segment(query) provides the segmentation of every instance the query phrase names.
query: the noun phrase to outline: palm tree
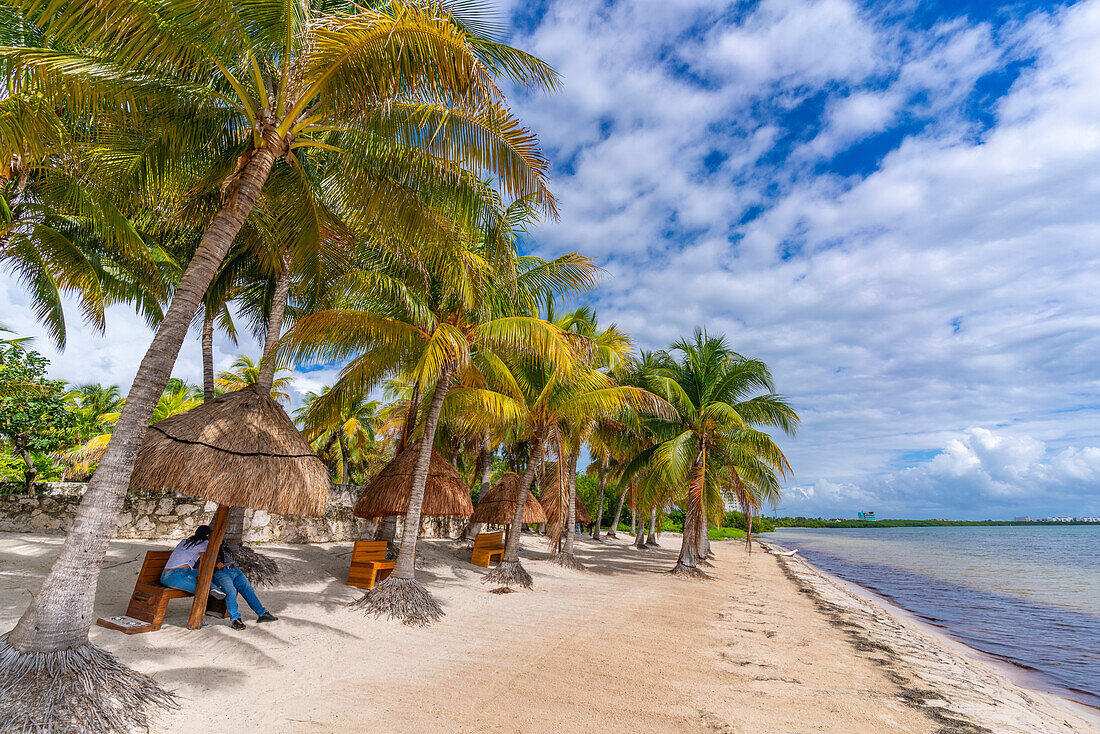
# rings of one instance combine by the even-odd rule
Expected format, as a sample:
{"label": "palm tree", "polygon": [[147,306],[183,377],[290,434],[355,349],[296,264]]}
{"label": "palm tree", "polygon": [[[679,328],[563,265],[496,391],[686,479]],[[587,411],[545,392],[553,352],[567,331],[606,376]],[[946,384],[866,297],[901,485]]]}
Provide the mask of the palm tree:
{"label": "palm tree", "polygon": [[[168,295],[166,272],[171,262],[160,256],[159,248],[122,215],[110,198],[110,189],[89,171],[88,160],[78,165],[70,146],[80,137],[79,126],[61,117],[42,95],[24,92],[8,83],[0,100],[0,263],[15,274],[29,294],[35,315],[59,349],[66,345],[66,320],[63,307],[64,296],[75,296],[87,324],[101,332],[105,329],[107,305],[128,302],[152,325],[162,316],[161,303]],[[6,39],[3,45],[17,45],[22,39]]]}
{"label": "palm tree", "polygon": [[[183,210],[189,191],[205,194],[208,208],[190,213],[203,232],[136,376],[111,441],[51,572],[14,629],[0,643],[0,685],[25,691],[24,706],[0,727],[17,729],[77,719],[114,732],[145,724],[146,705],[169,703],[169,694],[88,643],[96,582],[139,448],[189,325],[221,263],[266,188],[273,169],[300,166],[312,147],[327,156],[329,167],[308,169],[359,229],[374,228],[388,245],[418,259],[402,242],[436,246],[453,239],[424,196],[443,187],[463,190],[471,201],[483,194],[469,186],[467,171],[489,176],[514,196],[532,196],[551,213],[555,204],[545,185],[546,164],[533,137],[505,110],[494,76],[506,75],[522,85],[551,85],[554,73],[539,60],[485,37],[479,27],[433,6],[395,2],[368,9],[349,3],[314,5],[236,0],[214,4],[175,0],[151,4],[119,0],[63,2],[28,0],[19,5],[23,25],[34,29],[43,46],[0,50],[6,78],[19,83],[18,93],[43,95],[48,106],[96,116],[97,131],[140,130],[153,144],[138,148],[126,166],[114,166],[112,183],[129,204],[160,216],[172,204]],[[40,679],[42,669],[52,670],[50,684]]]}
{"label": "palm tree", "polygon": [[791,471],[785,456],[766,433],[756,430],[755,426],[772,427],[793,435],[799,418],[783,397],[775,394],[771,375],[764,363],[743,357],[730,350],[723,338],[710,336],[696,328],[693,340],[679,339],[660,359],[660,365],[650,379],[651,389],[674,406],[679,416],[673,422],[650,423],[660,442],[649,452],[650,472],[655,483],[675,493],[686,513],[680,555],[672,573],[679,575],[706,576],[698,567],[700,551],[705,552],[708,505],[712,515],[723,506],[720,487],[726,482],[731,467],[751,470],[756,475]]}
{"label": "palm tree", "polygon": [[[459,385],[485,381],[485,375],[504,369],[499,354],[520,353],[541,357],[566,372],[575,360],[565,335],[552,324],[530,316],[512,315],[552,293],[579,292],[592,286],[594,269],[585,258],[574,254],[551,261],[529,256],[515,257],[514,243],[491,236],[500,227],[483,225],[471,247],[441,255],[429,270],[382,258],[374,269],[353,274],[345,299],[346,307],[321,312],[302,319],[286,336],[287,348],[299,359],[318,359],[326,362],[350,360],[332,389],[317,401],[338,403],[350,394],[363,394],[389,374],[412,378],[415,393],[430,394],[423,421],[404,533],[393,573],[356,603],[370,614],[386,614],[410,624],[426,625],[444,615],[440,606],[414,576],[414,561],[420,515],[430,458],[444,400],[457,375]],[[499,219],[507,219],[509,209],[504,209]],[[368,286],[360,292],[353,284]]]}
{"label": "palm tree", "polygon": [[[229,370],[223,371],[214,379],[215,389],[223,393],[236,391],[259,382],[262,370],[261,365],[245,355],[239,355],[232,364]],[[289,376],[273,377],[270,390],[270,396],[278,402],[289,403],[290,395],[285,391],[293,381],[294,377]],[[292,368],[280,365],[274,368],[276,375],[281,372],[293,372]]]}
{"label": "palm tree", "polygon": [[89,383],[71,390],[66,397],[72,402],[77,418],[77,428],[81,438],[85,440],[102,433],[106,426],[114,423],[125,401],[118,386]]}
{"label": "palm tree", "polygon": [[[559,457],[559,476],[567,480],[567,485],[562,487],[568,496],[562,498],[567,509],[565,526],[557,522],[550,528],[551,562],[574,568],[582,568],[574,555],[577,463],[584,444],[589,441],[600,420],[600,416],[578,416],[577,420],[560,423],[557,430],[567,454]],[[612,373],[630,359],[632,347],[631,340],[613,324],[601,331],[594,311],[589,307],[581,307],[559,318],[556,323],[564,330],[582,336],[588,345],[588,366],[608,374]],[[547,303],[548,321],[553,319],[553,303]],[[604,478],[601,472],[601,508]],[[600,521],[598,516],[596,520],[597,530]]]}
{"label": "palm tree", "polygon": [[[498,360],[497,369],[486,379],[486,388],[462,387],[453,389],[448,399],[447,412],[466,422],[472,431],[509,430],[528,443],[529,456],[521,484],[517,507],[501,562],[485,577],[486,581],[500,584],[530,586],[533,579],[520,563],[518,553],[524,506],[530,487],[550,443],[557,445],[560,456],[564,454],[561,444],[562,427],[603,418],[620,418],[633,413],[673,415],[672,408],[659,398],[641,388],[617,385],[608,375],[590,367],[581,367],[570,373],[557,369],[546,359],[506,357]],[[573,343],[586,357],[591,346],[586,339]]]}
{"label": "palm tree", "polygon": [[320,455],[324,455],[335,445],[340,446],[340,480],[342,484],[349,484],[353,449],[364,453],[377,442],[377,429],[381,428],[380,401],[368,400],[366,394],[350,395],[335,403],[319,400],[331,389],[325,386],[319,394],[311,392],[306,396],[304,405],[295,412],[295,419],[306,437],[317,449]]}

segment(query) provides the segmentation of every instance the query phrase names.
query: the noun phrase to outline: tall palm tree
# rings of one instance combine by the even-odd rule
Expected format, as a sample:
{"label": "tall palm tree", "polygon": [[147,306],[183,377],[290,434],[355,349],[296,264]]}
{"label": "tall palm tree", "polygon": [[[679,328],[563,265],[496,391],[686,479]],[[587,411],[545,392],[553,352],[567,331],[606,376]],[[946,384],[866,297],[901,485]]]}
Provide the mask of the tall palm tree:
{"label": "tall palm tree", "polygon": [[674,406],[679,416],[674,421],[650,424],[660,441],[650,452],[651,474],[657,484],[672,490],[685,511],[684,531],[679,558],[671,572],[678,575],[706,576],[698,567],[702,540],[706,541],[708,504],[712,512],[722,507],[721,487],[726,483],[731,466],[763,475],[769,471],[784,474],[791,470],[784,454],[767,434],[755,426],[773,427],[792,435],[800,419],[784,398],[775,394],[772,377],[764,363],[735,354],[721,337],[711,337],[697,328],[692,340],[681,339],[674,343],[650,379],[651,389]]}
{"label": "tall palm tree", "polygon": [[[233,392],[259,382],[262,371],[261,365],[245,355],[239,355],[230,366],[229,370],[222,371],[214,380],[215,388],[221,392]],[[272,398],[285,404],[290,402],[290,395],[285,391],[293,381],[293,370],[289,367],[280,365],[274,368],[275,375],[281,372],[288,372],[292,374],[279,377],[273,377],[269,391]]]}
{"label": "tall palm tree", "polygon": [[[498,361],[497,369],[487,378],[485,388],[463,387],[453,389],[448,399],[447,412],[466,422],[473,431],[509,429],[528,443],[529,456],[521,484],[517,507],[501,562],[485,577],[485,581],[509,585],[531,586],[532,578],[522,566],[518,555],[520,534],[527,494],[550,444],[560,445],[561,427],[596,419],[622,417],[632,413],[673,415],[672,408],[659,398],[641,388],[617,385],[608,375],[590,367],[581,367],[570,373],[557,369],[546,359],[506,357]],[[590,347],[586,339],[573,344],[587,357]]]}
{"label": "tall palm tree", "polygon": [[353,450],[364,452],[377,442],[377,430],[381,427],[380,402],[376,400],[368,400],[366,394],[348,395],[340,402],[327,402],[319,399],[331,389],[326,386],[319,394],[311,392],[306,396],[304,405],[295,412],[295,419],[306,437],[317,449],[319,454],[324,455],[337,444],[340,449],[340,482],[349,485],[351,478],[350,470]]}
{"label": "tall palm tree", "polygon": [[363,394],[389,374],[410,377],[419,392],[431,396],[425,409],[409,505],[405,517],[405,532],[392,574],[356,603],[369,613],[390,615],[410,624],[426,625],[444,615],[437,602],[414,577],[414,561],[420,515],[432,447],[444,400],[457,376],[459,385],[485,381],[484,374],[502,369],[499,353],[520,353],[541,357],[566,372],[574,362],[573,353],[562,331],[544,320],[512,313],[556,292],[580,292],[592,285],[595,269],[580,255],[568,255],[549,262],[532,256],[515,257],[513,242],[498,250],[498,242],[484,235],[493,228],[484,227],[470,247],[439,258],[429,270],[382,258],[374,269],[354,274],[351,280],[369,286],[360,292],[352,285],[344,298],[348,307],[325,311],[303,318],[286,337],[287,347],[298,359],[318,359],[328,362],[350,360],[334,387],[317,402],[339,402],[349,394]]}
{"label": "tall palm tree", "polygon": [[[490,177],[510,195],[535,197],[545,210],[555,210],[545,183],[547,167],[534,139],[505,108],[495,78],[504,74],[524,86],[553,84],[554,73],[539,60],[486,37],[482,29],[433,5],[392,2],[369,8],[343,2],[312,4],[235,0],[219,3],[173,0],[153,4],[116,0],[27,0],[19,5],[23,21],[43,40],[38,46],[0,50],[6,78],[18,80],[20,93],[43,95],[49,106],[96,116],[98,141],[117,129],[141,130],[150,143],[108,172],[128,205],[183,205],[188,191],[211,193],[209,207],[193,217],[203,232],[135,378],[112,439],[51,572],[14,629],[0,643],[0,689],[25,691],[24,705],[0,726],[17,729],[68,720],[97,721],[99,729],[119,731],[146,724],[145,707],[170,701],[167,692],[88,643],[96,582],[141,442],[190,323],[221,262],[265,191],[273,169],[298,166],[312,147],[327,155],[328,168],[309,168],[357,228],[374,228],[388,245],[418,259],[424,246],[446,245],[454,238],[424,197],[442,187],[463,190],[471,201],[483,194],[468,185],[466,171]],[[177,192],[176,200],[160,201],[161,191]],[[49,684],[40,679],[41,670],[52,670]],[[165,211],[149,206],[152,220]]]}
{"label": "tall palm tree", "polygon": [[[567,509],[565,523],[554,523],[550,533],[552,562],[574,568],[580,568],[581,564],[576,560],[574,550],[576,527],[575,521],[577,464],[584,444],[588,443],[600,420],[600,416],[579,416],[574,420],[559,424],[557,430],[567,454],[559,457],[559,475],[567,480],[567,485],[562,486],[568,496],[562,498]],[[632,344],[631,339],[613,324],[601,330],[595,312],[587,306],[562,315],[556,322],[563,330],[579,335],[584,338],[589,347],[586,353],[588,367],[610,375],[631,358]],[[547,305],[549,319],[553,317],[553,303]],[[601,513],[602,509],[602,476],[601,478]]]}

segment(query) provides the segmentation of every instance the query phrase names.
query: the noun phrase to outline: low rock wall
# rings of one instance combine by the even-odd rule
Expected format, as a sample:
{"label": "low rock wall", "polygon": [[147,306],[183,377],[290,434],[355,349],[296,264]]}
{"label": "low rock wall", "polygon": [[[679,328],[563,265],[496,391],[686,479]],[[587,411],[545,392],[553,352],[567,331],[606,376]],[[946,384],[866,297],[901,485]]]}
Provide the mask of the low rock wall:
{"label": "low rock wall", "polygon": [[[279,515],[260,510],[246,512],[244,540],[251,542],[315,543],[358,539],[373,524],[351,515],[362,488],[355,485],[332,485],[325,514],[318,517]],[[131,490],[124,501],[115,537],[133,539],[178,539],[190,536],[197,526],[211,521],[217,504],[188,496]],[[22,492],[22,483],[6,483],[0,486],[0,531],[52,534],[64,534],[69,528],[87,484],[71,482],[44,482],[37,484],[33,495]],[[421,522],[421,537],[457,537],[466,523],[463,518],[424,518]],[[399,533],[403,520],[398,520]]]}

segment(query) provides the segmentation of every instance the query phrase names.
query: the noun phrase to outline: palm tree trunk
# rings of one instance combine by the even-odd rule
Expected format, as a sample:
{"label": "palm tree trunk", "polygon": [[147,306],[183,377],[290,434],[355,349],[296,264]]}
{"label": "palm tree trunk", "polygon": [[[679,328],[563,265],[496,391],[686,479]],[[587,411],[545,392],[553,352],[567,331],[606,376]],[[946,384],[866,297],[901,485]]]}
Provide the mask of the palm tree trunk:
{"label": "palm tree trunk", "polygon": [[214,313],[208,304],[204,307],[204,316],[201,341],[202,349],[203,375],[203,391],[204,403],[213,400],[216,395],[214,384],[214,368],[213,349],[214,327]]}
{"label": "palm tree trunk", "polygon": [[[224,542],[227,546],[226,551],[253,585],[269,585],[278,577],[278,567],[275,561],[244,544],[243,536],[246,508],[234,506],[229,512]],[[273,383],[277,361],[274,354],[274,347],[281,335],[291,278],[289,254],[284,252],[280,259],[281,269],[277,277],[265,333],[264,350],[257,379],[257,389],[263,394],[269,394]],[[204,381],[204,395],[206,389]]]}
{"label": "palm tree trunk", "polygon": [[414,577],[414,564],[422,506],[436,430],[443,402],[449,389],[455,366],[449,359],[442,367],[425,420],[424,434],[419,444],[408,508],[406,513],[402,541],[393,572],[355,604],[373,614],[385,614],[408,624],[423,626],[441,618],[444,614],[438,603]]}
{"label": "palm tree trunk", "polygon": [[704,433],[699,452],[693,463],[692,476],[688,489],[688,499],[686,507],[681,549],[677,563],[671,571],[672,574],[706,578],[706,574],[698,569],[698,539],[701,525],[706,526],[704,511],[705,504],[706,448],[706,436]]}
{"label": "palm tree trunk", "polygon": [[751,508],[748,508],[745,514],[746,518],[746,540],[747,550],[750,554],[752,551],[752,529],[753,517]]}
{"label": "palm tree trunk", "polygon": [[634,545],[637,549],[646,549],[646,526],[645,517],[643,513],[640,525],[637,529]]}
{"label": "palm tree trunk", "polygon": [[[88,632],[95,619],[94,600],[99,573],[127,491],[136,456],[196,310],[268,177],[281,141],[275,140],[254,150],[235,180],[236,191],[231,201],[220,208],[207,229],[176,288],[169,307],[139,367],[114,432],[99,465],[84,494],[59,555],[45,581],[12,631],[0,640],[0,690],[20,690],[24,699],[15,720],[0,720],[0,731],[34,726],[49,728],[53,722],[106,721],[102,729],[147,728],[146,706],[172,704],[172,696],[146,676],[135,673],[89,643]],[[49,681],[41,679],[42,670],[52,670]]]}
{"label": "palm tree trunk", "polygon": [[592,534],[593,540],[600,541],[600,533],[604,503],[604,497],[606,481],[606,467],[605,462],[601,462],[599,473],[599,489],[598,510],[595,518],[594,529]]}
{"label": "palm tree trunk", "polygon": [[659,546],[656,529],[657,529],[657,509],[655,505],[651,510],[650,522],[648,535],[646,539],[646,546]]}
{"label": "palm tree trunk", "polygon": [[398,455],[406,449],[411,439],[411,436],[415,428],[420,398],[420,380],[418,378],[414,385],[412,394],[410,398],[406,419],[398,445],[394,455]]}
{"label": "palm tree trunk", "polygon": [[530,454],[528,464],[523,476],[517,498],[516,512],[510,526],[504,552],[501,561],[484,578],[484,582],[501,584],[506,586],[519,585],[531,587],[533,579],[521,565],[518,554],[524,514],[530,488],[544,454],[545,447],[544,432],[536,431],[530,442]]}
{"label": "palm tree trunk", "polygon": [[338,432],[341,449],[341,483],[345,485],[349,485],[349,476],[350,448],[346,433],[341,427]]}
{"label": "palm tree trunk", "polygon": [[567,460],[567,480],[568,492],[566,514],[566,524],[563,546],[559,552],[551,557],[550,561],[568,568],[583,570],[583,565],[577,561],[574,553],[576,529],[576,469],[579,459],[580,447],[569,454]]}
{"label": "palm tree trunk", "polygon": [[[490,449],[489,436],[487,432],[483,437],[478,466],[479,486],[479,498],[484,496],[490,488],[493,453]],[[464,536],[469,539],[476,539],[477,534],[484,530],[485,523],[469,523]]]}
{"label": "palm tree trunk", "polygon": [[614,517],[613,521],[605,537],[613,538],[617,538],[617,527],[619,523],[627,494],[629,490],[629,485],[622,491]]}
{"label": "palm tree trunk", "polygon": [[697,568],[697,559],[696,546],[698,534],[698,514],[696,510],[690,509],[685,513],[684,527],[680,552],[676,565],[671,572],[675,575],[700,576],[704,573]]}
{"label": "palm tree trunk", "polygon": [[257,379],[257,386],[262,394],[270,393],[278,361],[274,355],[275,345],[281,336],[288,296],[291,283],[291,262],[289,252],[283,252],[280,257],[280,271],[276,280],[265,336],[264,351],[260,364],[260,369]]}
{"label": "palm tree trunk", "polygon": [[710,557],[709,534],[709,526],[706,511],[705,498],[700,507],[700,513],[696,544],[697,556],[697,562],[699,565],[712,566],[708,559]]}
{"label": "palm tree trunk", "polygon": [[634,492],[634,480],[630,480],[630,535],[634,535],[636,533],[638,521],[638,500]]}

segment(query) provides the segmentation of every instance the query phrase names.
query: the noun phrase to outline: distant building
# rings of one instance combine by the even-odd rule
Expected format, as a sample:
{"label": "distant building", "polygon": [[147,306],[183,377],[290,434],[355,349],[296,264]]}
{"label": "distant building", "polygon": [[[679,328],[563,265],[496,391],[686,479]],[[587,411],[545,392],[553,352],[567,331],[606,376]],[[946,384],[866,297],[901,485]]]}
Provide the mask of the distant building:
{"label": "distant building", "polygon": [[872,512],[858,512],[858,519],[868,521],[876,521],[875,512],[871,511]]}
{"label": "distant building", "polygon": [[1076,520],[1077,522],[1096,523],[1100,523],[1100,517],[1085,516],[1083,517],[1077,517]]}
{"label": "distant building", "polygon": [[1013,521],[1018,522],[1031,522],[1032,520],[1030,516],[1018,516],[1013,518]]}

